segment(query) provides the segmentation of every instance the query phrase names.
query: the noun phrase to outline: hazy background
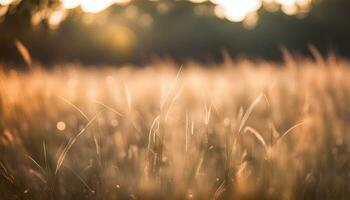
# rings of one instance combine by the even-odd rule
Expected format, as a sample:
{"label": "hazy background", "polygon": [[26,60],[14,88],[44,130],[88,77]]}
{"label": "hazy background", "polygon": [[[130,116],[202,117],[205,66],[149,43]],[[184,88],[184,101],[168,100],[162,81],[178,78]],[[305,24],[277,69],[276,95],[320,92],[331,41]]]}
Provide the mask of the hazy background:
{"label": "hazy background", "polygon": [[0,62],[18,63],[23,62],[21,57],[16,48],[14,40],[18,39],[28,48],[34,60],[46,64],[77,62],[85,64],[124,64],[128,63],[141,64],[157,58],[165,58],[180,62],[188,60],[195,60],[201,62],[222,61],[224,51],[233,57],[245,56],[255,59],[281,60],[281,46],[296,54],[303,55],[308,54],[308,45],[313,44],[325,55],[331,50],[341,56],[350,57],[350,23],[349,0],[213,0],[209,1],[201,0],[160,0],[156,1],[144,0],[24,0],[0,0]]}

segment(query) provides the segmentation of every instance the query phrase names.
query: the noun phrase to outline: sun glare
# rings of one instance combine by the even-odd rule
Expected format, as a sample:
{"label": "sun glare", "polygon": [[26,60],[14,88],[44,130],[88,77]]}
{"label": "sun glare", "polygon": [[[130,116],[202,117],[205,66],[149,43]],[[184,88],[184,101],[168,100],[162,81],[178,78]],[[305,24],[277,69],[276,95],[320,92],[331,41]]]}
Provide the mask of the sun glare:
{"label": "sun glare", "polygon": [[86,12],[93,13],[97,13],[102,11],[112,5],[115,2],[112,0],[83,0],[81,4],[82,9]]}
{"label": "sun glare", "polygon": [[[247,20],[250,16],[254,16],[254,21],[258,20],[256,13],[262,6],[271,8],[272,5],[276,5],[274,11],[278,10],[278,6],[280,7],[281,11],[288,15],[293,15],[297,14],[301,11],[307,10],[310,6],[313,0],[229,0],[231,1],[225,0],[208,0],[216,5],[214,12],[217,17],[221,18],[225,18],[230,21],[235,22],[241,22]],[[194,3],[200,3],[205,2],[202,0],[188,0]],[[272,9],[269,10],[272,11]]]}
{"label": "sun glare", "polygon": [[63,7],[67,9],[72,9],[77,7],[81,4],[83,0],[61,0],[62,2]]}
{"label": "sun glare", "polygon": [[[307,11],[311,4],[313,0],[187,0],[196,3],[201,3],[210,1],[211,3],[215,4],[215,15],[220,18],[224,18],[230,21],[235,22],[242,22],[248,20],[249,16],[258,16],[257,12],[263,5],[265,9],[266,8],[270,8],[274,6],[276,12],[279,8],[283,12],[288,15],[295,15]],[[80,6],[84,12],[91,13],[97,13],[102,11],[114,4],[125,4],[130,2],[132,0],[61,0],[62,4],[65,9],[71,9]],[[0,0],[0,5],[6,5],[10,4],[14,0]],[[254,17],[254,21],[258,19],[258,17]],[[270,11],[273,9],[266,9]]]}
{"label": "sun glare", "polygon": [[257,11],[261,6],[262,4],[260,0],[244,0],[246,1],[238,0],[227,1],[223,0],[217,0],[213,1],[216,2],[218,7],[222,7],[222,9],[226,18],[227,19],[234,22],[240,22],[242,21],[250,14]]}
{"label": "sun glare", "polygon": [[[91,13],[96,13],[100,12],[104,10],[113,4],[124,4],[130,2],[130,0],[61,0],[62,4],[65,9],[71,9],[81,6],[84,12]],[[5,1],[7,0],[2,0]]]}
{"label": "sun glare", "polygon": [[12,3],[14,1],[12,0],[0,0],[0,5],[5,6],[6,6]]}
{"label": "sun glare", "polygon": [[61,10],[63,9],[59,10],[58,10],[52,13],[48,20],[49,25],[53,28],[57,28],[57,27],[62,21],[66,17],[66,13],[65,10]]}

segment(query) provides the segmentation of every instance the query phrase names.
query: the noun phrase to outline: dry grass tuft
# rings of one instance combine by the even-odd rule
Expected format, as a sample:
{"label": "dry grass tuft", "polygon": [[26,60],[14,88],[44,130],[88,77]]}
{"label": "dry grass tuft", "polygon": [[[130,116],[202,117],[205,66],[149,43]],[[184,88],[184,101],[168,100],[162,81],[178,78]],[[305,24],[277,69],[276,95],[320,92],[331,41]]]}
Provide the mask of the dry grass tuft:
{"label": "dry grass tuft", "polygon": [[[160,63],[140,69],[123,68],[117,69],[82,69],[76,66],[67,66],[50,70],[35,68],[28,72],[0,71],[0,199],[297,199],[348,199],[350,195],[349,183],[350,157],[350,123],[350,71],[349,62],[333,58],[327,59],[321,57],[314,47],[310,47],[316,62],[307,59],[295,60],[288,52],[284,52],[286,60],[285,67],[269,62],[253,63],[248,60],[232,61],[217,68],[200,68],[189,65],[178,70],[170,67],[164,68],[165,63]],[[18,42],[18,47],[27,63],[31,65],[30,57]],[[55,127],[59,121],[65,128]]]}

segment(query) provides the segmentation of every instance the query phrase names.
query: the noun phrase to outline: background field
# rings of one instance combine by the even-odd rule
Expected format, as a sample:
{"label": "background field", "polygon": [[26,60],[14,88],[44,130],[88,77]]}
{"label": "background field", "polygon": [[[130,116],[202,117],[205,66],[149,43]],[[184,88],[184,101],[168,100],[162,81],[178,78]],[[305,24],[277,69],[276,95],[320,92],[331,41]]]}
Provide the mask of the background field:
{"label": "background field", "polygon": [[350,22],[350,0],[0,0],[0,200],[54,200],[175,199],[204,200],[208,199],[269,200],[344,200],[350,199],[350,60]]}
{"label": "background field", "polygon": [[316,55],[316,62],[309,59],[294,60],[286,53],[284,65],[268,62],[254,62],[247,60],[232,61],[228,59],[225,64],[211,68],[204,68],[194,63],[188,63],[181,68],[168,62],[159,62],[138,70],[129,66],[122,68],[84,69],[78,65],[67,65],[48,70],[35,66],[28,71],[2,70],[0,76],[0,185],[1,199],[346,199],[350,197],[349,163],[350,75],[349,62],[331,56],[324,60]]}
{"label": "background field", "polygon": [[[308,44],[314,44],[325,56],[329,49],[336,51],[337,55],[350,57],[350,23],[348,23],[350,2],[345,0],[194,0],[67,0],[0,0],[0,37],[0,60],[21,63],[21,59],[13,42],[17,39],[23,42],[36,60],[45,63],[45,67],[59,63],[73,62],[78,61],[85,64],[94,65],[118,65],[131,63],[138,64],[149,63],[155,57],[170,57],[180,65],[187,60],[194,60],[205,64],[209,61],[222,61],[222,51],[226,50],[231,56],[239,58],[242,54],[254,59],[259,58],[281,60],[280,46],[284,46],[294,53],[309,55]],[[253,5],[254,9],[247,13],[247,18],[237,20],[232,18]],[[91,13],[91,8],[98,8],[111,1],[118,2],[95,13]],[[228,6],[228,13],[231,17],[223,16],[217,12]],[[75,7],[64,6],[75,2],[83,2]],[[4,6],[4,2],[16,2],[9,6]],[[90,9],[86,9],[86,5],[90,5]],[[261,6],[255,7],[256,2]]]}

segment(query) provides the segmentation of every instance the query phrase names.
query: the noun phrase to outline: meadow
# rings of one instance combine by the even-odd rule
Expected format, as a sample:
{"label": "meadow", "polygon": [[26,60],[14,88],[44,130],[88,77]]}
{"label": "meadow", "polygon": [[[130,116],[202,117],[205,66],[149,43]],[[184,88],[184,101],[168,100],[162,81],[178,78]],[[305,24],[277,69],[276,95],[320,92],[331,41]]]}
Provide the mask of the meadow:
{"label": "meadow", "polygon": [[336,57],[294,58],[286,54],[284,63],[277,63],[242,59],[234,60],[227,59],[225,63],[205,66],[194,63],[187,63],[180,67],[170,62],[162,61],[140,68],[129,66],[118,68],[106,67],[102,68],[92,67],[86,68],[76,64],[69,64],[48,69],[34,65],[31,69],[19,71],[10,66],[3,66],[0,73],[0,199],[178,199],[350,199],[350,62]]}

